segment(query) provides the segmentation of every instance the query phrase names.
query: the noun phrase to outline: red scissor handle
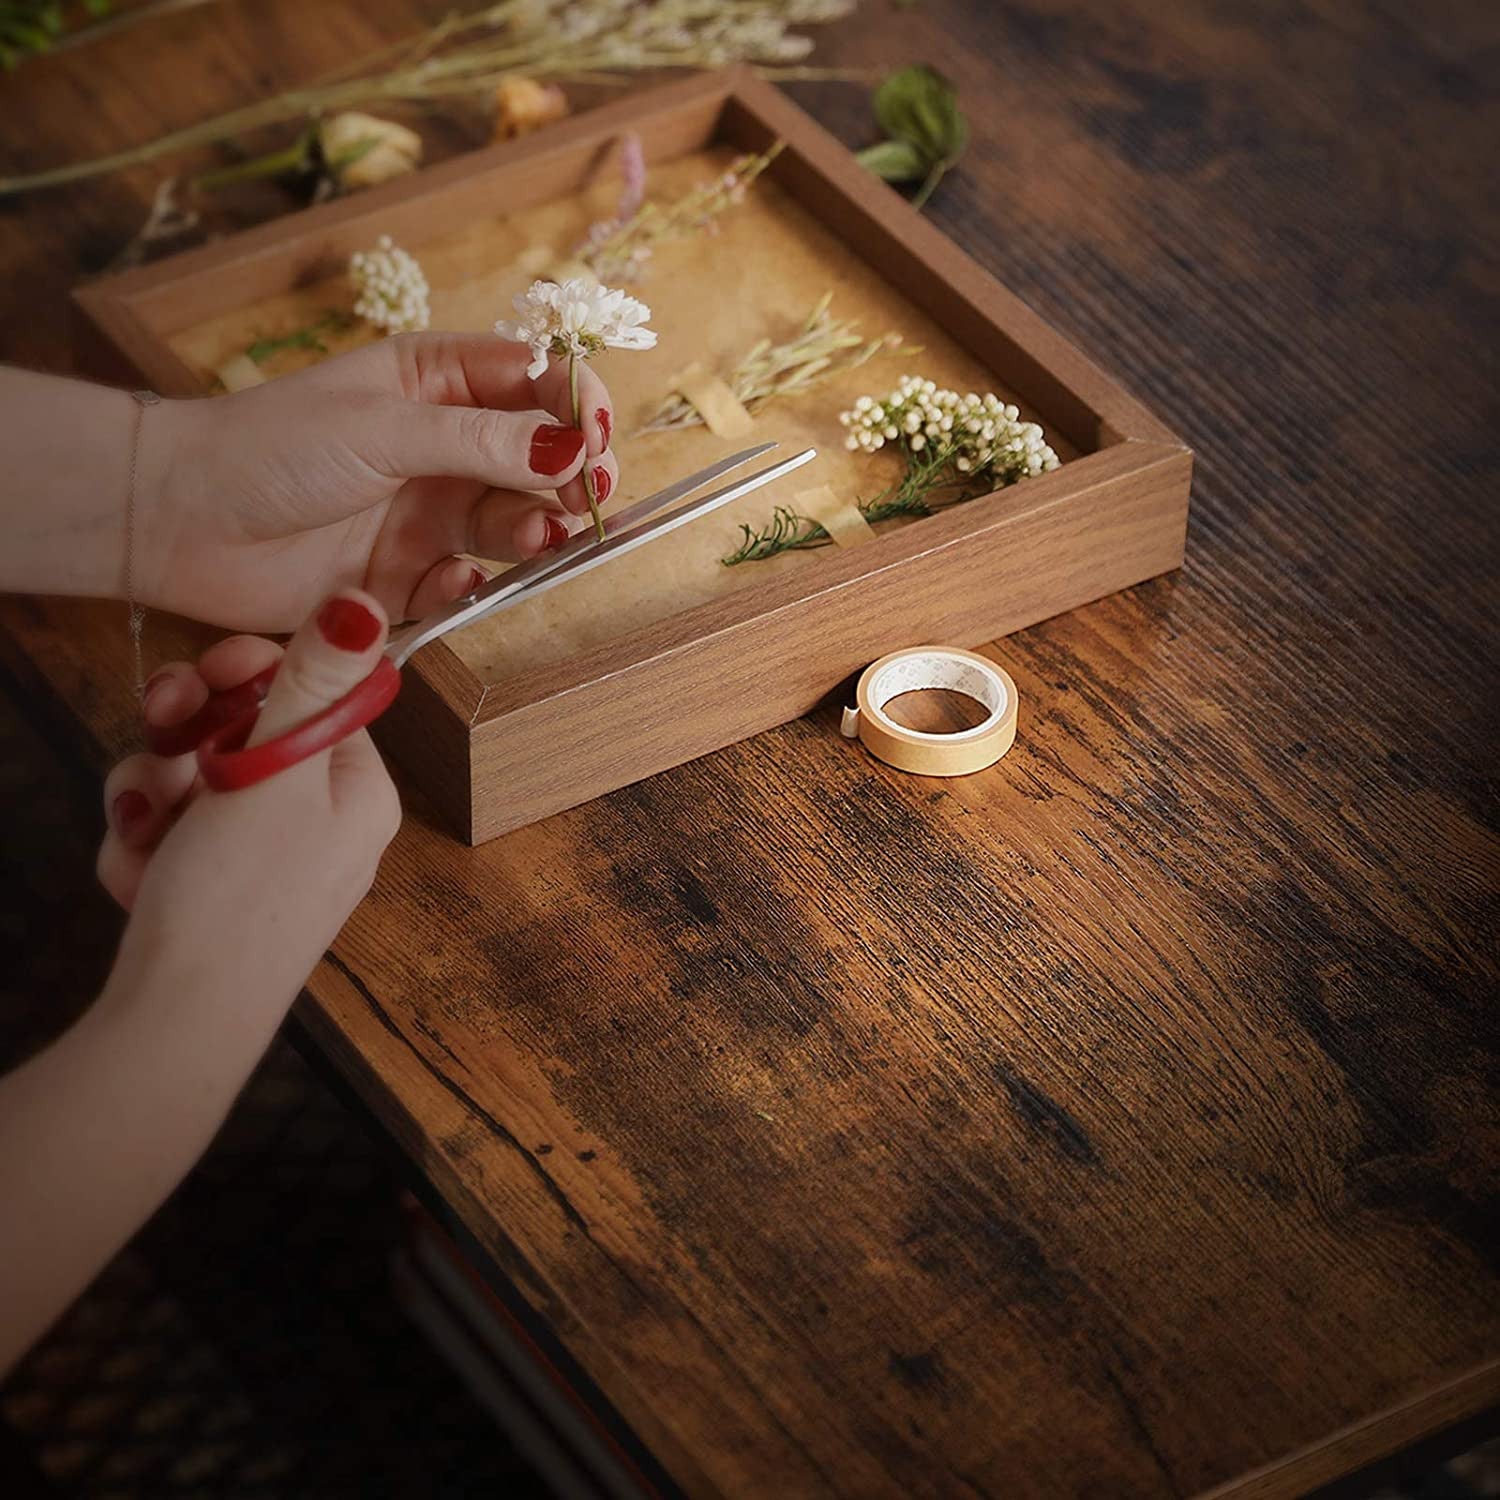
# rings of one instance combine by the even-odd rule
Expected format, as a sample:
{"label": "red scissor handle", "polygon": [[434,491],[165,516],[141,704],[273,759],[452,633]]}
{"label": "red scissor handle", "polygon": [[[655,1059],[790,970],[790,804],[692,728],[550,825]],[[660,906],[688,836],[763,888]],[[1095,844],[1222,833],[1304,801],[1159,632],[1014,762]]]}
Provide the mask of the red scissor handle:
{"label": "red scissor handle", "polygon": [[254,785],[333,746],[374,721],[400,692],[401,675],[389,658],[382,656],[373,671],[343,698],[279,736],[249,748],[243,748],[253,730],[277,666],[273,666],[236,687],[212,695],[196,715],[181,724],[164,729],[147,726],[147,748],[159,755],[181,755],[195,749],[205,785],[224,792]]}

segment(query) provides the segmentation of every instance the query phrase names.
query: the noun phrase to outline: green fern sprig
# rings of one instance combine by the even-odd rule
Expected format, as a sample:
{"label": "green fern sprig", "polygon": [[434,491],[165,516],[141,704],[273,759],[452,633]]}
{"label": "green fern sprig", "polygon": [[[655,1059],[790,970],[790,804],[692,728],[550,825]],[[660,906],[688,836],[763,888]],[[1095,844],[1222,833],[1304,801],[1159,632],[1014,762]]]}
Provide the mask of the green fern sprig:
{"label": "green fern sprig", "polygon": [[724,566],[733,566],[747,561],[762,560],[783,552],[816,548],[831,544],[832,538],[822,525],[782,505],[775,508],[771,522],[758,532],[747,524],[741,524],[742,544],[735,552],[720,560]]}

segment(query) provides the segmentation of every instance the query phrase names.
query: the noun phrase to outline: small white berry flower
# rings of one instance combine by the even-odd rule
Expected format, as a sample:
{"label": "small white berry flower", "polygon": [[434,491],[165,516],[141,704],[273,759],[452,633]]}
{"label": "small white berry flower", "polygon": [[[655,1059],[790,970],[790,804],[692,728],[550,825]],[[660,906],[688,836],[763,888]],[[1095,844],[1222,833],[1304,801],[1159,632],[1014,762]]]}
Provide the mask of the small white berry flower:
{"label": "small white berry flower", "polygon": [[396,246],[389,235],[381,235],[374,250],[355,252],[349,260],[349,277],[357,296],[354,309],[355,314],[388,334],[427,329],[430,321],[429,284],[414,256]]}

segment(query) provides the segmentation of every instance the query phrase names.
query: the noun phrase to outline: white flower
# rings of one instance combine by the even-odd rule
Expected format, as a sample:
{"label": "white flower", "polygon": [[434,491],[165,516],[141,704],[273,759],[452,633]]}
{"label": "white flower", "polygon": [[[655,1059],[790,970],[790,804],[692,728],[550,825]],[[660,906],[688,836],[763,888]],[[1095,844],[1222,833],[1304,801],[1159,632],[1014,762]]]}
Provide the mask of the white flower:
{"label": "white flower", "polygon": [[573,278],[560,284],[539,280],[513,300],[518,319],[497,321],[493,331],[502,338],[529,345],[534,358],[527,373],[534,380],[546,372],[550,357],[588,358],[605,348],[648,349],[656,344],[656,334],[644,326],[651,315],[649,307],[624,292]]}
{"label": "white flower", "polygon": [[355,252],[349,260],[349,278],[357,294],[355,313],[376,327],[390,333],[424,330],[428,327],[430,318],[428,281],[415,258],[395,245],[389,235],[382,235],[374,250]]}
{"label": "white flower", "polygon": [[1056,468],[1059,462],[1038,424],[1023,421],[1016,406],[1004,403],[995,393],[961,395],[920,377],[905,376],[883,400],[861,395],[840,418],[849,429],[850,449],[873,454],[890,442],[901,446],[910,458],[921,453],[923,465],[934,473],[948,465],[969,487],[982,481],[1002,486]]}
{"label": "white flower", "polygon": [[318,127],[319,149],[327,172],[342,189],[357,189],[372,186],[415,169],[423,155],[423,142],[419,135],[403,125],[357,111],[346,111],[323,120]]}

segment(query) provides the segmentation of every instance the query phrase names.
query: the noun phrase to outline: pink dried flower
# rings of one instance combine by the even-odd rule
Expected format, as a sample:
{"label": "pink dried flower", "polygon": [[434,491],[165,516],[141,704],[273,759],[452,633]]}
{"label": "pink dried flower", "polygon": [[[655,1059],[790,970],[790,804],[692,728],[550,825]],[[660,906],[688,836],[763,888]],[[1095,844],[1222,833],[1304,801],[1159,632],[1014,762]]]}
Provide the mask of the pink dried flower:
{"label": "pink dried flower", "polygon": [[643,203],[647,181],[647,169],[641,141],[637,134],[631,133],[624,136],[621,141],[620,165],[623,181],[623,187],[616,213],[616,223],[622,223],[633,217]]}

